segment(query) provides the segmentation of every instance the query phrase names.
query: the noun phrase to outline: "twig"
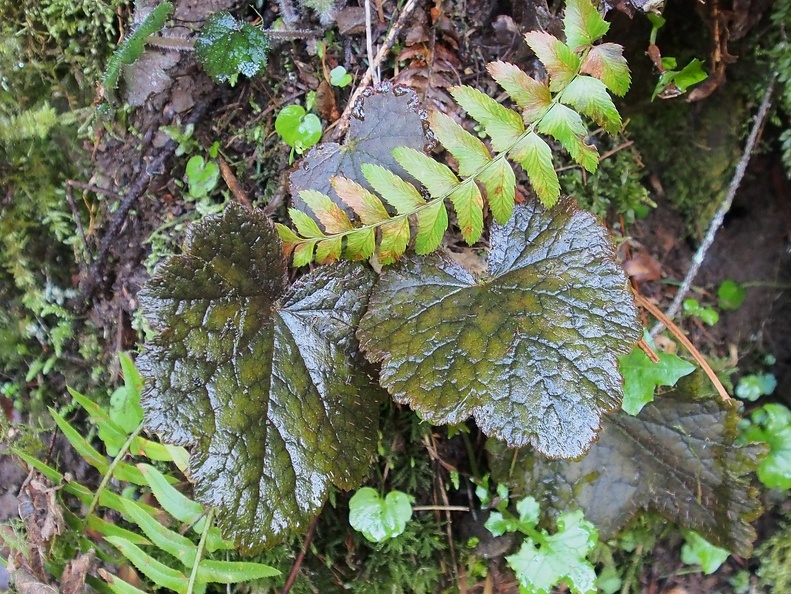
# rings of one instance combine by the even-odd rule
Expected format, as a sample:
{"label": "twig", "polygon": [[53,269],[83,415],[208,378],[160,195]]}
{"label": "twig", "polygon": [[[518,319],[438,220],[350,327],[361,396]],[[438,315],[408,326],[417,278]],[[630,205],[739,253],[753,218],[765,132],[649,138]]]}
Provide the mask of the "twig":
{"label": "twig", "polygon": [[352,110],[364,90],[370,85],[374,71],[378,68],[386,55],[392,47],[396,37],[405,25],[409,17],[417,4],[418,0],[408,0],[397,20],[385,38],[382,45],[373,60],[369,65],[368,69],[350,98],[343,113],[338,121],[333,134],[333,139],[337,140],[341,138],[348,127]]}
{"label": "twig", "polygon": [[226,184],[237,201],[248,209],[252,209],[252,203],[235,175],[225,160],[219,156],[218,161],[222,176]]}
{"label": "twig", "polygon": [[638,346],[644,353],[648,357],[651,362],[655,364],[659,362],[660,360],[658,356],[644,338],[638,341]]}
{"label": "twig", "polygon": [[[754,147],[762,130],[764,122],[769,110],[775,80],[774,75],[768,85],[762,100],[759,110],[756,115],[741,158],[739,162],[726,194],[715,215],[703,240],[693,258],[692,263],[682,283],[666,313],[667,317],[675,316],[692,285],[695,278],[715,238],[717,232],[723,223],[725,215],[729,210],[745,173]],[[651,336],[656,336],[666,325],[661,320],[650,332]]]}
{"label": "twig", "polygon": [[731,399],[724,387],[717,376],[703,356],[691,342],[675,324],[650,301],[638,293],[634,294],[635,299],[639,305],[647,310],[670,330],[673,335],[677,338],[696,360],[717,390],[723,401],[730,401]]}
{"label": "twig", "polygon": [[423,506],[413,506],[411,510],[416,511],[453,511],[470,512],[471,510],[469,506],[455,505],[425,505]]}
{"label": "twig", "polygon": [[[103,238],[96,257],[80,285],[80,294],[74,308],[79,312],[84,312],[99,283],[102,272],[111,247],[121,230],[126,220],[127,214],[135,203],[145,192],[152,177],[163,168],[164,164],[174,153],[178,145],[176,141],[170,140],[160,149],[159,154],[149,162],[144,164],[141,172],[129,187],[113,217],[109,227]],[[215,98],[213,94],[195,108],[184,124],[195,123],[200,120]]]}
{"label": "twig", "polygon": [[319,516],[317,516],[311,521],[304,539],[302,548],[293,565],[290,573],[282,589],[281,594],[288,594],[295,582],[306,553],[309,548],[318,522]]}
{"label": "twig", "polygon": [[380,78],[378,63],[375,70],[372,70],[372,66],[374,63],[374,57],[372,41],[373,34],[372,33],[372,22],[370,0],[365,0],[365,14],[366,36],[366,46],[369,63],[369,70],[371,70],[371,78],[374,84],[379,84]]}

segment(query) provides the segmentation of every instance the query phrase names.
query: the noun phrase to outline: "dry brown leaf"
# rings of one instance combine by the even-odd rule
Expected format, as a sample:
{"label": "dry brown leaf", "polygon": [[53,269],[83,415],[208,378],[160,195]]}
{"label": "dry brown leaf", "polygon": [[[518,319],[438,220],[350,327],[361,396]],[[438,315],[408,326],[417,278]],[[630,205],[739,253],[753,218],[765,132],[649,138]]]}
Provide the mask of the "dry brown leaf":
{"label": "dry brown leaf", "polygon": [[94,551],[92,550],[87,553],[81,555],[77,558],[69,562],[65,568],[61,577],[60,594],[80,594],[83,590],[86,576],[94,556]]}
{"label": "dry brown leaf", "polygon": [[624,262],[623,267],[629,276],[638,283],[650,282],[655,281],[660,279],[662,275],[662,264],[645,252],[640,252]]}

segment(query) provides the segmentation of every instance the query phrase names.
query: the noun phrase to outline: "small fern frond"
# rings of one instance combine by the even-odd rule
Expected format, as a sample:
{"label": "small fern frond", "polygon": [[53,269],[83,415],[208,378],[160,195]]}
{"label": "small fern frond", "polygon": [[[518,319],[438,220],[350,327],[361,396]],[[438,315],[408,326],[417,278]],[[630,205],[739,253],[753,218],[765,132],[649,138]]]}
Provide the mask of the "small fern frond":
{"label": "small fern frond", "polygon": [[362,164],[362,175],[377,194],[372,193],[354,180],[334,177],[331,183],[341,201],[359,218],[357,225],[327,196],[309,189],[299,193],[324,229],[303,211],[290,210],[297,233],[280,224],[276,227],[296,268],[315,260],[321,264],[341,258],[364,259],[377,252],[382,264],[391,263],[406,251],[411,235],[410,219],[415,223],[414,248],[419,255],[429,253],[439,246],[449,221],[445,201],[452,203],[462,237],[470,246],[479,240],[483,231],[484,197],[495,220],[503,225],[511,217],[514,207],[516,176],[511,163],[521,165],[541,203],[549,209],[560,199],[560,185],[553,166],[552,151],[545,137],[550,137],[563,146],[575,162],[592,173],[598,168],[599,156],[596,148],[585,141],[588,131],[583,115],[613,135],[619,131],[623,122],[608,92],[621,95],[629,88],[630,75],[620,47],[614,44],[592,45],[610,28],[588,0],[569,0],[564,21],[566,43],[546,32],[528,32],[524,38],[544,66],[549,80],[535,80],[514,64],[496,60],[487,69],[520,111],[506,107],[469,85],[448,89],[457,103],[478,123],[489,140],[492,150],[448,115],[435,111],[429,115],[429,127],[438,141],[458,163],[457,173],[417,150],[401,147],[392,152],[397,162],[426,189],[428,200],[409,182],[379,165]]}
{"label": "small fern frond", "polygon": [[105,93],[110,93],[117,87],[122,65],[132,64],[142,55],[145,48],[146,39],[160,30],[173,11],[173,4],[169,2],[163,2],[155,8],[137,25],[133,28],[129,34],[116,49],[108,62],[102,81],[102,86]]}

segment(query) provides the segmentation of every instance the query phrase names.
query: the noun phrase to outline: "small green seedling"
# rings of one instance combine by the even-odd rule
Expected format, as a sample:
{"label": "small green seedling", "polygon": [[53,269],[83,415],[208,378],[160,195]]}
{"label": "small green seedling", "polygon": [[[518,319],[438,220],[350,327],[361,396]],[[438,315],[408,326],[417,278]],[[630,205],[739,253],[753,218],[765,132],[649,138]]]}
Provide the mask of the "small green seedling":
{"label": "small green seedling", "polygon": [[717,293],[718,297],[718,304],[720,308],[725,311],[731,311],[739,309],[743,303],[746,295],[745,288],[740,284],[730,279],[726,279],[720,286]]}
{"label": "small green seedling", "polygon": [[160,128],[171,140],[175,141],[178,145],[174,154],[178,157],[195,151],[200,149],[200,145],[194,137],[194,124],[188,124],[183,129],[179,126],[172,125],[164,126]]}
{"label": "small green seedling", "polygon": [[699,565],[705,575],[709,575],[713,573],[726,561],[729,556],[729,552],[712,544],[695,532],[690,530],[684,530],[685,543],[682,547],[681,552],[681,558],[682,562],[688,565]]}
{"label": "small green seedling", "polygon": [[540,517],[540,507],[535,499],[529,496],[516,503],[517,517],[502,506],[498,506],[498,511],[493,511],[484,525],[494,536],[500,536],[508,532],[521,532],[526,537],[517,553],[506,558],[507,563],[515,573],[520,585],[520,592],[527,594],[546,594],[556,585],[565,582],[573,593],[596,593],[596,574],[593,566],[586,558],[598,542],[598,533],[594,525],[585,519],[581,510],[559,514],[556,522],[557,530],[553,535],[536,527]]}
{"label": "small green seedling", "polygon": [[667,98],[677,96],[686,92],[688,88],[705,80],[708,76],[706,72],[702,69],[703,64],[700,60],[696,58],[692,60],[681,70],[675,70],[677,67],[677,60],[672,57],[662,57],[662,65],[666,70],[660,74],[660,78],[655,88],[652,96],[652,100],[658,96],[662,98]]}
{"label": "small green seedling", "polygon": [[697,300],[693,299],[686,299],[683,303],[683,310],[686,315],[697,317],[706,324],[710,326],[717,324],[719,320],[719,315],[717,311],[712,308],[701,306]]}
{"label": "small green seedling", "polygon": [[749,420],[745,419],[741,425],[743,440],[747,442],[755,442],[768,444],[769,452],[760,463],[757,473],[759,479],[766,487],[781,490],[791,489],[791,410],[780,404],[767,404],[753,412]]}
{"label": "small green seedling", "polygon": [[[656,65],[660,70],[660,78],[653,92],[652,101],[658,96],[664,99],[675,97],[684,93],[692,86],[706,79],[709,75],[702,69],[703,63],[697,58],[691,60],[682,70],[677,70],[678,66],[676,58],[672,57],[661,57],[661,63]],[[653,26],[650,36],[650,45],[655,46],[658,31],[665,25],[666,20],[660,15],[648,13],[647,17]]]}
{"label": "small green seedling", "polygon": [[737,386],[735,392],[736,396],[742,400],[755,401],[762,396],[772,394],[777,386],[777,381],[773,373],[760,373],[758,374],[752,374],[742,377]]}
{"label": "small green seedling", "polygon": [[330,83],[332,86],[336,86],[340,88],[343,88],[347,86],[352,82],[352,78],[351,74],[347,72],[343,66],[337,66],[330,71]]}
{"label": "small green seedling", "polygon": [[301,105],[290,105],[281,110],[276,119],[275,124],[276,131],[281,137],[285,143],[292,147],[292,159],[294,152],[300,154],[317,143],[322,135],[322,127],[321,122],[315,114],[307,113]]}
{"label": "small green seedling", "polygon": [[363,487],[356,492],[349,502],[350,509],[349,516],[350,523],[353,528],[364,535],[367,540],[377,543],[399,536],[403,533],[412,515],[412,498],[403,492],[397,491],[391,491],[384,499],[380,497],[377,491],[369,487]]}
{"label": "small green seedling", "polygon": [[189,194],[191,198],[196,199],[205,198],[216,188],[220,175],[220,169],[217,163],[213,161],[206,161],[201,155],[195,155],[188,160],[185,171],[188,187]]}

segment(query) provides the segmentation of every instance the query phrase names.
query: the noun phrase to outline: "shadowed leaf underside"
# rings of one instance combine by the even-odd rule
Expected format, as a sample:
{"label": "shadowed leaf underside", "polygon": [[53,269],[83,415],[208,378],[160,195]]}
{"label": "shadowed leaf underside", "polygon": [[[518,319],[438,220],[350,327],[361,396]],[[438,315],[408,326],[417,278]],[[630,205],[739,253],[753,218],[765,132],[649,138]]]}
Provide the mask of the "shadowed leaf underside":
{"label": "shadowed leaf underside", "polygon": [[714,393],[696,400],[692,380],[684,379],[679,388],[659,396],[634,417],[622,412],[606,417],[600,438],[585,458],[578,462],[544,461],[525,451],[506,453],[498,443],[490,442],[493,478],[510,486],[515,494],[530,493],[558,514],[570,507],[580,507],[587,518],[597,526],[603,539],[610,539],[625,527],[639,509],[651,509],[686,528],[694,530],[711,542],[742,556],[750,556],[755,533],[749,522],[759,515],[761,509],[756,490],[746,476],[755,471],[763,447],[756,445],[736,446],[738,414],[734,403],[723,403]]}

